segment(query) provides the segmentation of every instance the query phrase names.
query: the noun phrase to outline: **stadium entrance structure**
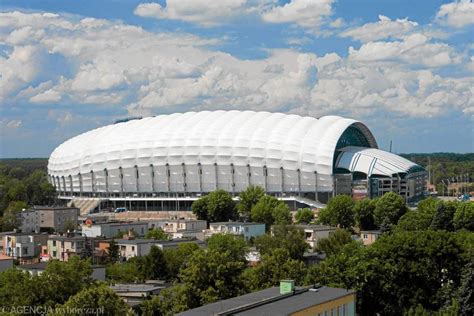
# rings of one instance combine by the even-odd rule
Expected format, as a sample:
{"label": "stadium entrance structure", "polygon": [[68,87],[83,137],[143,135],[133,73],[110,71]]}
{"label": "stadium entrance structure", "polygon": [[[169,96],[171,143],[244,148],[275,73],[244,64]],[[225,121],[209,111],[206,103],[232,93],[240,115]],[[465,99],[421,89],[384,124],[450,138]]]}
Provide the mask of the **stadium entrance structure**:
{"label": "stadium entrance structure", "polygon": [[236,196],[251,184],[261,186],[268,193],[283,199],[316,206],[327,201],[330,196],[341,193],[350,194],[356,197],[367,196],[375,197],[389,190],[399,192],[409,200],[416,198],[423,193],[426,173],[423,168],[399,156],[377,149],[376,140],[368,128],[360,122],[336,116],[325,116],[318,119],[290,114],[246,111],[205,111],[170,114],[133,120],[110,125],[84,133],[65,142],[54,150],[49,160],[48,171],[51,183],[55,186],[61,198],[68,199],[75,197],[98,197],[114,201],[190,201],[216,189],[223,189]]}

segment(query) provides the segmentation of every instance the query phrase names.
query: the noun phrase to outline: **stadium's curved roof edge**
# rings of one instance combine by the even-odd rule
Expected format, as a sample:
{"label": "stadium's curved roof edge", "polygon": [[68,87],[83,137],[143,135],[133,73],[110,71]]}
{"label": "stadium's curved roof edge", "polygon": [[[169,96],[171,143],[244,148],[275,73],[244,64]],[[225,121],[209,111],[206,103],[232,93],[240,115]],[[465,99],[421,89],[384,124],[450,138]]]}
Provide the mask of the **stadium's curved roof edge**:
{"label": "stadium's curved roof edge", "polygon": [[177,113],[146,118],[109,125],[89,131],[68,140],[56,148],[50,156],[48,167],[49,173],[54,176],[65,176],[112,168],[155,165],[162,164],[176,165],[187,164],[211,164],[218,163],[240,165],[265,166],[269,168],[282,168],[331,175],[336,147],[343,134],[350,126],[361,132],[370,147],[377,148],[376,140],[368,128],[362,122],[337,116],[325,116],[317,118],[292,114],[233,110],[231,111],[210,111]]}
{"label": "stadium's curved roof edge", "polygon": [[354,146],[350,146],[339,149],[340,153],[337,159],[335,166],[336,169],[344,169],[350,171],[351,173],[356,172],[364,173],[369,176],[375,175],[379,175],[391,177],[397,174],[405,174],[418,171],[425,171],[422,167],[402,157],[395,154],[374,148],[363,148]]}

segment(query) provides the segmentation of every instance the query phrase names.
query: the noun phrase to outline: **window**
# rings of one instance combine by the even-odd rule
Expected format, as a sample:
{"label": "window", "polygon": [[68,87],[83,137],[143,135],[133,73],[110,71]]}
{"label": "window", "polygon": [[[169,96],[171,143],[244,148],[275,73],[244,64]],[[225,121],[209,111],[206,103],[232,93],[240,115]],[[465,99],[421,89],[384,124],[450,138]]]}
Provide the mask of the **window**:
{"label": "window", "polygon": [[135,251],[135,247],[133,246],[131,247],[132,251]]}
{"label": "window", "polygon": [[23,254],[23,255],[27,255],[28,253],[28,248],[27,247],[23,247],[23,252],[22,250]]}
{"label": "window", "polygon": [[56,242],[54,239],[52,243],[53,247],[56,247]]}
{"label": "window", "polygon": [[368,237],[367,233],[366,235],[365,233],[363,236],[364,239],[367,239]]}
{"label": "window", "polygon": [[56,257],[57,253],[56,251],[53,251],[53,257]]}

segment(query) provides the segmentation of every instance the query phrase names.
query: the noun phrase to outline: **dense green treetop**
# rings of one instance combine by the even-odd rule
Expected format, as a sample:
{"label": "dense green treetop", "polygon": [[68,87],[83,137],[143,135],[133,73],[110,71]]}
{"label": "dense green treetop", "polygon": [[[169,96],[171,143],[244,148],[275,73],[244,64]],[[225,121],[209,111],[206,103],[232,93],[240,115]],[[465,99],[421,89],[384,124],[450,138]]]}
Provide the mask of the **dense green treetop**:
{"label": "dense green treetop", "polygon": [[237,205],[240,216],[247,218],[250,218],[250,213],[252,208],[265,194],[264,189],[258,186],[251,185],[239,194],[240,199],[238,205]]}
{"label": "dense green treetop", "polygon": [[340,252],[345,245],[352,242],[356,242],[351,238],[351,233],[345,230],[341,229],[337,229],[334,233],[330,234],[328,238],[324,238],[319,240],[316,247],[317,251],[324,252],[327,256],[331,256],[336,255]]}
{"label": "dense green treetop", "polygon": [[321,210],[318,217],[318,221],[322,224],[328,225],[336,227],[337,226],[344,229],[351,230],[355,223],[354,202],[350,196],[346,195],[338,195],[330,199],[325,209]]}
{"label": "dense green treetop", "polygon": [[466,229],[472,231],[474,231],[474,202],[465,202],[459,204],[455,212],[453,219],[454,228],[457,229]]}
{"label": "dense green treetop", "polygon": [[404,199],[399,195],[393,192],[387,192],[382,197],[377,200],[376,205],[374,212],[375,221],[378,227],[383,231],[390,230],[392,226],[397,224],[399,219],[407,212],[407,208]]}
{"label": "dense green treetop", "polygon": [[245,257],[248,250],[248,246],[243,237],[241,236],[237,236],[229,234],[215,234],[207,239],[208,249],[211,250],[215,250],[219,252],[223,252],[228,251],[235,261],[240,261],[246,263],[246,259]]}
{"label": "dense green treetop", "polygon": [[245,283],[248,288],[248,290],[253,291],[264,289],[278,285],[281,280],[288,279],[294,280],[297,285],[302,285],[306,272],[306,267],[303,261],[292,259],[290,255],[286,249],[276,248],[269,253],[263,255],[259,264],[254,268],[248,269],[244,272],[243,277]]}
{"label": "dense green treetop", "polygon": [[376,200],[371,200],[366,198],[355,202],[354,208],[356,225],[358,226],[360,230],[372,230],[377,229],[377,225],[375,224],[375,220],[374,215],[376,204]]}
{"label": "dense green treetop", "polygon": [[291,215],[288,206],[284,202],[279,200],[273,196],[265,195],[252,207],[251,212],[251,220],[254,222],[258,222],[265,223],[267,231],[273,224],[282,225],[291,223]]}
{"label": "dense green treetop", "polygon": [[306,243],[303,230],[297,227],[290,225],[278,225],[272,227],[272,231],[271,234],[267,234],[257,237],[254,242],[257,249],[262,254],[270,254],[275,248],[281,248],[286,250],[291,258],[301,260],[305,251],[309,248],[309,245]]}
{"label": "dense green treetop", "polygon": [[311,223],[314,219],[314,213],[308,208],[301,208],[303,209],[298,209],[295,215],[295,219],[296,223],[301,224],[307,224]]}
{"label": "dense green treetop", "polygon": [[119,315],[127,316],[128,315],[133,316],[135,314],[129,306],[111,289],[105,284],[94,286],[89,288],[85,288],[69,298],[66,303],[61,306],[58,306],[51,315],[82,315],[86,314],[86,309],[92,311],[96,311],[98,315],[112,316]]}
{"label": "dense green treetop", "polygon": [[205,196],[193,202],[192,207],[192,212],[196,215],[198,219],[205,220],[212,222],[216,222],[232,220],[236,220],[238,217],[236,206],[236,204],[233,200],[231,195],[224,190],[220,189],[212,192]]}

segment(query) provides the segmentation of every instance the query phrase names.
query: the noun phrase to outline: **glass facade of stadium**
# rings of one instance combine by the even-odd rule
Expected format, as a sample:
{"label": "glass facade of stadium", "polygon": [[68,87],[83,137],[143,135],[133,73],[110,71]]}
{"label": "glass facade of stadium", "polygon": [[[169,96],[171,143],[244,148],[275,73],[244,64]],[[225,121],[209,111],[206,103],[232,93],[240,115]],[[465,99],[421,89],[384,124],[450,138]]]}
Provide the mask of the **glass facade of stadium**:
{"label": "glass facade of stadium", "polygon": [[129,121],[103,127],[72,138],[55,149],[49,160],[48,172],[51,183],[55,186],[61,198],[68,199],[84,197],[105,199],[117,205],[124,204],[136,209],[158,210],[171,209],[188,209],[192,201],[209,192],[222,188],[235,196],[250,185],[259,185],[268,193],[279,197],[296,206],[307,205],[316,207],[335,194],[349,194],[356,199],[366,197],[377,197],[389,191],[396,191],[410,201],[422,196],[425,190],[426,172],[423,168],[397,155],[377,149],[377,143],[369,129],[363,124],[354,120],[333,116],[326,116],[319,119],[278,113],[243,111],[207,111],[170,114]]}

